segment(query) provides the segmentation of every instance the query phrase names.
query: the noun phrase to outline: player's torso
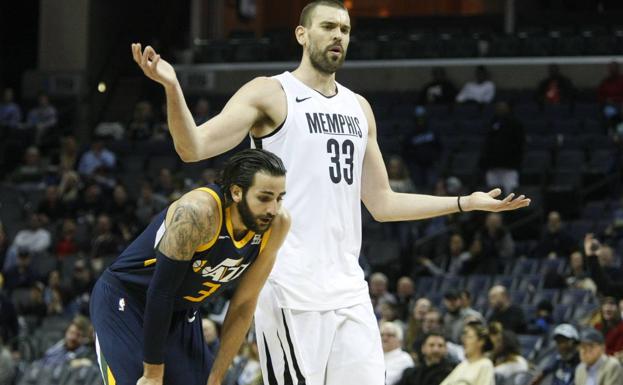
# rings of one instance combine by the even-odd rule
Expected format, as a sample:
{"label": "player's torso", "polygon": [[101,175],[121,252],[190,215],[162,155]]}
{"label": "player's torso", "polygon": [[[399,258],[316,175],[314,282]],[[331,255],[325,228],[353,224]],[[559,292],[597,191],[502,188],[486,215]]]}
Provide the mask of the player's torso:
{"label": "player's torso", "polygon": [[[229,208],[221,208],[222,217],[220,229],[217,236],[209,243],[200,246],[193,256],[191,266],[176,294],[175,309],[180,309],[192,307],[216,295],[225,288],[234,283],[257,257],[263,244],[262,239],[267,240],[269,231],[263,236],[249,231],[242,240],[234,240]],[[119,257],[108,270],[133,294],[142,302],[156,265],[155,250],[166,230],[165,218],[166,210],[156,217],[145,230]],[[217,186],[211,186],[212,195],[217,198],[221,207],[222,196]]]}

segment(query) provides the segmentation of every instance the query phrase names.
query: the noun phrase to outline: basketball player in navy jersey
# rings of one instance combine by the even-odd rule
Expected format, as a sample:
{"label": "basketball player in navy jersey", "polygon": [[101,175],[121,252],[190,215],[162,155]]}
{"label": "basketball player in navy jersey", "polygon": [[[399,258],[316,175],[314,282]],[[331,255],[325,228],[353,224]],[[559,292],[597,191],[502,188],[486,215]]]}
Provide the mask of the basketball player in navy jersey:
{"label": "basketball player in navy jersey", "polygon": [[368,293],[368,287],[358,261],[361,242],[361,200],[378,221],[416,220],[471,210],[499,211],[512,210],[527,206],[530,201],[522,195],[516,198],[511,193],[503,199],[496,199],[501,193],[500,189],[451,197],[395,193],[390,187],[386,170],[377,141],[377,128],[372,110],[367,100],[335,81],[335,74],[345,60],[351,29],[348,11],[340,1],[314,0],[302,10],[295,36],[303,51],[299,68],[271,77],[258,77],[245,84],[234,94],[220,113],[200,126],[196,125],[187,106],[173,67],[159,56],[152,47],[132,44],[133,58],[147,76],[163,85],[167,97],[168,124],[178,153],[184,161],[195,161],[215,156],[232,148],[250,134],[253,146],[266,149],[280,156],[292,176],[287,182],[288,196],[283,203],[293,217],[293,225],[279,253],[275,266],[260,295],[255,316],[255,326],[265,384],[347,385],[383,385],[385,372],[379,331]]}
{"label": "basketball player in navy jersey", "polygon": [[[91,315],[96,335],[96,346],[101,370],[106,385],[171,385],[218,385],[238,351],[251,322],[259,293],[274,263],[277,251],[285,238],[290,222],[288,214],[280,205],[285,192],[285,169],[281,160],[269,151],[251,149],[240,152],[226,162],[220,183],[203,187],[187,193],[154,218],[148,226],[103,274],[95,285],[91,299]],[[222,290],[236,282],[237,286],[223,324],[220,348],[214,360],[204,342],[198,305],[219,295]]]}

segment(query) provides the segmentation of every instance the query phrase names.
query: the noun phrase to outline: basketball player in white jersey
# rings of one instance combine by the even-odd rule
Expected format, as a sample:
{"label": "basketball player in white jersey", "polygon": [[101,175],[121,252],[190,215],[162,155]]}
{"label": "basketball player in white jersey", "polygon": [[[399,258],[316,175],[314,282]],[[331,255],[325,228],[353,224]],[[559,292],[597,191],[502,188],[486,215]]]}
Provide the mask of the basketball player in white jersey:
{"label": "basketball player in white jersey", "polygon": [[530,201],[523,196],[495,199],[502,191],[477,192],[459,198],[396,193],[391,190],[382,156],[377,143],[377,129],[371,108],[366,100],[335,81],[335,73],[345,60],[351,26],[348,12],[339,1],[321,0],[312,2],[301,11],[300,25],[295,28],[296,39],[303,48],[302,61],[297,69],[277,76],[255,78],[239,89],[219,114],[200,126],[195,125],[173,68],[149,46],[143,50],[139,44],[132,45],[134,59],[148,77],[163,85],[166,93],[169,127],[178,153],[184,161],[192,162],[212,157],[233,148],[250,134],[253,145],[273,152],[280,156],[292,176],[286,181],[288,194],[283,204],[291,213],[292,225],[269,279],[261,294],[255,316],[256,330],[265,384],[349,385],[380,385],[384,383],[384,364],[379,331],[362,271],[358,264],[361,241],[361,200],[377,221],[416,220],[470,210],[503,211],[527,206]]}

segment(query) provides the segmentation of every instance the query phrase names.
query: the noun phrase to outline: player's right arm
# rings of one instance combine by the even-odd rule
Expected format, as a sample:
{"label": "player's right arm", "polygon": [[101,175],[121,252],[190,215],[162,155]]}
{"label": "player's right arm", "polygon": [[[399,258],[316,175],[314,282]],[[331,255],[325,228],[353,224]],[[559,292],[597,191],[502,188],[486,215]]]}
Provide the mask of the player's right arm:
{"label": "player's right arm", "polygon": [[142,52],[140,44],[132,44],[132,51],[134,59],[148,77],[162,85],[165,89],[167,104],[168,126],[174,141],[175,149],[183,161],[188,162],[198,161],[218,155],[231,149],[241,142],[251,129],[267,122],[274,128],[281,122],[281,117],[276,117],[270,104],[275,96],[281,89],[277,81],[266,77],[259,77],[252,80],[239,89],[231,98],[219,114],[201,125],[197,126],[187,105],[180,85],[172,66],[160,57],[149,45]]}
{"label": "player's right arm", "polygon": [[217,203],[212,196],[201,191],[194,190],[186,194],[168,208],[166,222],[166,230],[156,250],[156,268],[148,289],[144,316],[143,331],[144,335],[143,350],[144,372],[136,385],[161,385],[163,381],[165,346],[174,306],[176,293],[190,267],[191,261],[196,249],[202,244],[210,242],[217,234],[219,229],[220,212]]}

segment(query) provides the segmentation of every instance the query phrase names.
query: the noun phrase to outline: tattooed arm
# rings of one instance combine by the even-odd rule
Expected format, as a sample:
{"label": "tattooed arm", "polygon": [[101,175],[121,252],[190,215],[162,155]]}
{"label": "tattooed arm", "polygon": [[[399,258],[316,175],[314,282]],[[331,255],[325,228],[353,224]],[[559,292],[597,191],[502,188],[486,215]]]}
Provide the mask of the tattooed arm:
{"label": "tattooed arm", "polygon": [[158,246],[156,253],[156,268],[148,289],[144,317],[143,355],[144,367],[143,377],[136,383],[142,385],[159,385],[163,382],[165,346],[172,315],[176,293],[190,267],[192,257],[198,246],[208,242],[217,235],[220,221],[220,214],[217,203],[212,196],[200,191],[191,191],[170,206],[167,213],[166,222],[166,231]]}

